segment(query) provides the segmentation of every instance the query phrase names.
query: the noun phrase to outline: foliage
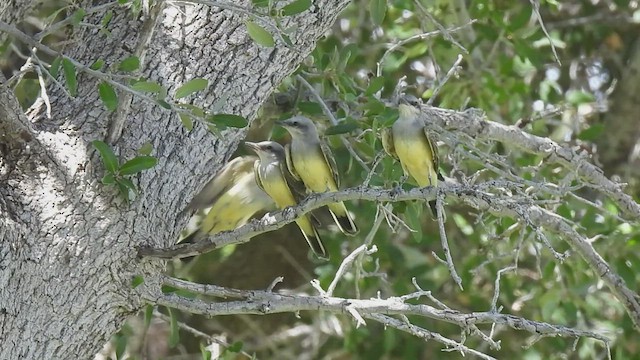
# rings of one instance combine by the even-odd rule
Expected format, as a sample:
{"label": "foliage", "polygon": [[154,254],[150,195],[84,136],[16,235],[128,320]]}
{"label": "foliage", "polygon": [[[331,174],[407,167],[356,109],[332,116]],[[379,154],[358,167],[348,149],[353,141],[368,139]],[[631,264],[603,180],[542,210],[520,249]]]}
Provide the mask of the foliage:
{"label": "foliage", "polygon": [[[539,12],[530,3],[483,0],[470,2],[356,0],[338,19],[335,26],[299,68],[277,91],[291,95],[291,107],[275,116],[282,119],[301,113],[314,119],[333,148],[345,188],[357,186],[367,179],[370,186],[412,188],[412,181],[398,185],[403,173],[400,164],[383,154],[378,134],[382,128],[390,127],[399,116],[394,103],[399,87],[440,109],[481,109],[487,118],[597,155],[596,141],[607,128],[599,118],[606,116],[610,84],[621,74],[616,64],[622,63],[633,40],[629,22],[612,23],[607,19],[638,17],[629,1],[602,2],[582,0],[541,2]],[[373,217],[387,217],[372,239],[379,250],[346,275],[334,293],[342,297],[397,296],[415,291],[414,282],[451,308],[464,312],[495,310],[535,320],[579,328],[607,331],[615,359],[628,359],[637,351],[636,333],[622,305],[605,289],[591,269],[575,254],[560,262],[552,253],[571,250],[560,236],[546,235],[551,247],[545,246],[535,227],[519,219],[472,212],[467,205],[445,198],[446,233],[464,292],[454,283],[445,263],[437,222],[429,218],[422,202],[395,203],[388,214],[374,203],[362,201],[348,205],[362,230],[360,237],[346,240],[340,233],[323,231],[332,261],[316,265],[315,274],[324,290],[331,283],[342,259],[363,242]],[[640,284],[639,226],[624,221],[613,202],[585,184],[567,169],[547,164],[545,158],[502,143],[476,141],[454,133],[432,128],[439,145],[442,171],[451,182],[472,183],[505,177],[525,185],[529,201],[560,215],[594,243],[595,248],[633,290]],[[187,101],[208,89],[207,79],[195,78],[178,87],[173,96],[155,80],[139,77],[140,60],[134,55],[108,67],[98,60],[88,68],[62,56],[51,59],[48,73],[52,79],[62,79],[70,96],[77,96],[80,70],[100,79],[97,91],[106,109],[116,112],[122,92],[144,97],[175,113],[188,131],[200,122],[209,126],[214,136],[227,127],[245,128],[247,120],[239,115],[219,113],[219,106],[199,107]],[[389,358],[458,358],[457,352],[442,352],[442,345],[374,324],[356,329],[350,318],[324,314],[313,314],[322,345],[303,347],[293,339],[285,343],[291,353],[310,352],[318,357]],[[502,350],[484,349],[487,354],[498,357],[539,358],[558,357],[603,358],[608,350],[600,342],[581,338],[574,351],[572,338],[543,338],[497,325],[492,331],[501,342]],[[289,17],[302,16],[314,3],[306,0],[285,1],[254,0],[251,15],[243,21],[249,37],[261,47],[295,47],[296,29],[285,26]],[[103,141],[93,141],[104,163],[103,184],[116,186],[125,199],[138,190],[129,177],[156,165],[158,160],[146,153],[122,163]],[[410,318],[412,323],[453,339],[461,339],[459,327],[420,318]],[[11,81],[26,108],[38,90],[34,78],[15,78]],[[176,346],[180,341],[177,316],[170,311],[170,343]],[[227,248],[208,255],[207,262],[222,262],[235,250]],[[498,271],[515,264],[518,269],[501,274],[496,309],[492,309]],[[232,341],[226,354],[251,351],[251,344]],[[123,354],[128,328],[115,336],[118,358]],[[482,339],[468,336],[465,346],[483,348]],[[286,143],[287,133],[276,127],[272,137]],[[76,11],[69,14],[79,24],[85,14]],[[358,161],[340,139],[345,139],[362,161]],[[274,350],[261,352],[259,358],[280,355]],[[134,74],[124,82],[112,74]],[[140,3],[127,2],[134,12],[140,11]],[[212,352],[199,344],[201,352],[206,359]],[[326,109],[338,122],[329,122]],[[108,17],[100,23],[106,32]],[[639,198],[636,187],[628,192]],[[332,323],[338,330],[325,330]]]}

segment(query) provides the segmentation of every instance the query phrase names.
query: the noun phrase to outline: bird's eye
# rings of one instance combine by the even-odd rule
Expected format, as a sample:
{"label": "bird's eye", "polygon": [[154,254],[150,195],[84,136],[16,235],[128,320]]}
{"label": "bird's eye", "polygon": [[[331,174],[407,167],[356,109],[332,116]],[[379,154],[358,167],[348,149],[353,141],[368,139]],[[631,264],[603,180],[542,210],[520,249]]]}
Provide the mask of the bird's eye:
{"label": "bird's eye", "polygon": [[293,120],[292,125],[297,126],[299,125],[298,121],[294,121]]}

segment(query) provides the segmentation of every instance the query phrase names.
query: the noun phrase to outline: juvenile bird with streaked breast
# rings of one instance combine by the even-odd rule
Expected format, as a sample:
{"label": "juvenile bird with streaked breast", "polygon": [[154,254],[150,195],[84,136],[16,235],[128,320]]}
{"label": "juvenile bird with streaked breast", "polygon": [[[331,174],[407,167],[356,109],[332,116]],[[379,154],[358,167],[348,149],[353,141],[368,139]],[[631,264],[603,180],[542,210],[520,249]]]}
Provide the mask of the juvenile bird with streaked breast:
{"label": "juvenile bird with streaked breast", "polygon": [[[300,179],[311,192],[319,193],[338,190],[340,181],[335,160],[328,145],[320,139],[317,129],[313,121],[303,116],[296,116],[287,120],[276,122],[288,130],[292,139],[291,144],[285,147],[287,166],[293,176]],[[328,208],[335,222],[341,231],[347,235],[356,235],[358,230],[344,203],[329,203]]]}
{"label": "juvenile bird with streaked breast", "polygon": [[[421,117],[418,103],[410,103],[402,100],[398,107],[399,116],[396,122],[390,127],[382,130],[381,137],[383,147],[387,153],[400,162],[405,175],[413,177],[420,187],[437,186],[438,180],[445,181],[439,170],[439,161],[437,149],[432,141]],[[436,201],[432,200],[428,202],[433,216],[437,217]]]}
{"label": "juvenile bird with streaked breast", "polygon": [[[272,141],[264,141],[259,143],[245,142],[246,146],[257,154],[259,158],[254,165],[255,180],[259,187],[265,191],[275,202],[280,210],[297,205],[299,201],[303,199],[305,195],[304,186],[297,180],[292,177],[286,168],[285,149],[279,144]],[[328,259],[328,255],[325,247],[313,223],[311,214],[306,214],[295,220],[308,244],[316,256],[323,259]]]}

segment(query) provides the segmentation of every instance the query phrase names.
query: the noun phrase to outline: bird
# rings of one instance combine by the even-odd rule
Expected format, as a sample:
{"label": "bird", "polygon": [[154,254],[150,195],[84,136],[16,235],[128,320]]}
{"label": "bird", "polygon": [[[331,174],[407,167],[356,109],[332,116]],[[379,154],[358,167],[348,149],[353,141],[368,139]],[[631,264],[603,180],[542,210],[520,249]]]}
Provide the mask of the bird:
{"label": "bird", "polygon": [[[412,103],[400,103],[398,107],[399,116],[396,122],[390,127],[382,130],[381,137],[383,148],[388,154],[400,162],[406,177],[411,176],[420,187],[432,186],[436,187],[439,181],[445,181],[439,170],[439,160],[437,150],[429,135],[424,123],[420,116],[420,109]],[[437,218],[436,201],[432,200],[428,202],[433,216]]]}
{"label": "bird", "polygon": [[239,156],[230,161],[215,175],[191,201],[183,212],[196,210],[195,214],[191,217],[187,226],[181,233],[178,243],[183,242],[192,242],[201,235],[208,234],[214,234],[224,231],[232,230],[245,224],[257,213],[271,210],[275,208],[275,202],[256,184],[253,166],[258,157],[254,156]]}
{"label": "bird", "polygon": [[[245,142],[246,146],[257,154],[259,158],[254,165],[255,182],[273,199],[277,206],[281,209],[297,205],[298,203],[305,195],[304,186],[301,182],[291,177],[286,167],[285,151],[281,144],[271,141],[263,141],[258,143],[249,142]],[[319,258],[324,259],[329,258],[325,247],[312,220],[312,214],[306,214],[295,220],[313,253]]]}
{"label": "bird", "polygon": [[[285,151],[287,167],[293,177],[302,181],[309,191],[319,193],[333,191],[337,191],[340,185],[340,180],[334,156],[326,143],[320,139],[317,129],[312,120],[303,116],[295,116],[291,118],[277,123],[285,128],[291,135],[291,143],[285,146]],[[352,236],[359,232],[343,201],[327,205],[329,210],[337,226],[344,234]]]}

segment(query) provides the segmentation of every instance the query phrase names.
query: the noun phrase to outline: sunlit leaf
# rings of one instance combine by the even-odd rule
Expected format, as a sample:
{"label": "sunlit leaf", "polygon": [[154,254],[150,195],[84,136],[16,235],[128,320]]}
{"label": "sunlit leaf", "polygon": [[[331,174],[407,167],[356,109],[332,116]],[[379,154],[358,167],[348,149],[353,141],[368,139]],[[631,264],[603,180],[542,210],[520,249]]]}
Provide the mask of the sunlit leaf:
{"label": "sunlit leaf", "polygon": [[115,173],[118,168],[118,160],[115,154],[111,148],[105,143],[102,141],[96,140],[92,141],[92,145],[97,149],[101,156],[104,165],[107,171],[111,173]]}
{"label": "sunlit leaf", "polygon": [[372,21],[374,25],[380,26],[385,18],[387,7],[387,0],[369,0],[369,9]]}
{"label": "sunlit leaf", "polygon": [[248,122],[244,117],[232,114],[218,114],[210,116],[209,121],[214,124],[229,127],[241,128],[247,126]]}
{"label": "sunlit leaf", "polygon": [[75,97],[77,94],[77,87],[78,87],[76,75],[76,69],[74,64],[67,58],[63,58],[62,62],[62,66],[65,77],[65,81],[70,94],[70,95]]}
{"label": "sunlit leaf", "polygon": [[140,61],[138,57],[134,56],[131,56],[121,61],[118,66],[118,70],[126,72],[130,72],[134,71],[138,69],[140,65]]}
{"label": "sunlit leaf", "polygon": [[170,327],[169,346],[172,348],[176,347],[180,340],[179,333],[179,329],[177,317],[177,313],[170,308],[167,308],[169,313],[170,321]]}
{"label": "sunlit leaf", "polygon": [[285,16],[290,16],[301,13],[310,8],[311,4],[311,0],[296,0],[282,8],[282,14]]}
{"label": "sunlit leaf", "polygon": [[157,158],[150,156],[138,156],[126,162],[120,167],[119,172],[122,175],[131,175],[142,171],[147,170],[153,167],[157,164]]}
{"label": "sunlit leaf", "polygon": [[100,98],[105,106],[109,111],[113,111],[117,108],[118,104],[118,99],[117,95],[115,91],[111,85],[105,82],[101,82],[99,85],[99,94]]}
{"label": "sunlit leaf", "polygon": [[259,25],[251,21],[245,22],[249,36],[258,44],[265,47],[273,47],[275,44],[273,37],[268,31]]}
{"label": "sunlit leaf", "polygon": [[358,122],[354,120],[350,120],[348,121],[344,121],[339,123],[338,125],[332,126],[326,129],[325,134],[326,135],[332,135],[343,134],[348,133],[357,129],[360,127]]}
{"label": "sunlit leaf", "polygon": [[194,93],[205,89],[208,85],[208,80],[200,78],[196,78],[187,82],[181,86],[176,90],[175,98],[178,99],[188,96]]}

